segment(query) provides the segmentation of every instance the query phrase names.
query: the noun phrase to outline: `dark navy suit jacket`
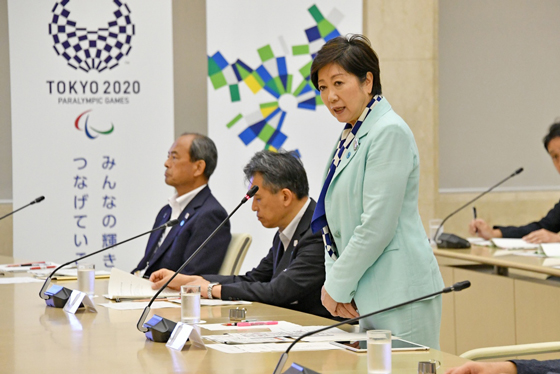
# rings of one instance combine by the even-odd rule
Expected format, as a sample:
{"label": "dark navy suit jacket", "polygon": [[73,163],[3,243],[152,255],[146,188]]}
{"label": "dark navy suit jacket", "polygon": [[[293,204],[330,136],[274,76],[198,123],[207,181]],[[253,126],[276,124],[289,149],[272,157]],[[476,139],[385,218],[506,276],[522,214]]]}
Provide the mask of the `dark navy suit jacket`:
{"label": "dark navy suit jacket", "polygon": [[495,226],[492,228],[499,229],[502,233],[503,238],[521,238],[526,235],[534,231],[541,229],[545,229],[554,233],[560,232],[560,201],[548,212],[546,216],[539,221],[528,224],[524,226]]}
{"label": "dark navy suit jacket", "polygon": [[287,249],[283,251],[278,231],[274,237],[272,247],[256,268],[242,276],[203,275],[203,278],[211,282],[218,282],[222,285],[220,297],[224,300],[240,300],[255,301],[274,305],[331,318],[334,318],[323,306],[320,299],[321,288],[325,280],[324,255],[324,246],[320,233],[313,234],[310,225],[316,203],[312,200],[299,223]]}
{"label": "dark navy suit jacket", "polygon": [[[148,277],[153,272],[163,268],[176,271],[209,236],[212,232],[227,216],[226,211],[214,197],[207,185],[196,195],[180,214],[178,224],[172,227],[160,247],[156,250],[159,241],[164,231],[163,229],[155,232],[150,235],[144,256],[133,272],[147,267],[144,276]],[[231,238],[229,221],[218,232],[214,237],[193,259],[183,270],[183,274],[199,274],[204,273],[217,274],[221,266]],[[170,220],[171,207],[167,205],[160,210],[154,224],[154,228],[159,226]]]}

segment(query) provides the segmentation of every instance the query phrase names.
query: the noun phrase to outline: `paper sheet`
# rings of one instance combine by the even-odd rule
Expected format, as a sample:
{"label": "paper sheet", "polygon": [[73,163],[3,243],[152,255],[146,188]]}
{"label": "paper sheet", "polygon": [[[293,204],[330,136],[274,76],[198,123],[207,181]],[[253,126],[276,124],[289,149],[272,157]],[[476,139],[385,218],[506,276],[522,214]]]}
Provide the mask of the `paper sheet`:
{"label": "paper sheet", "polygon": [[546,256],[551,257],[560,257],[560,243],[542,243],[541,246]]}
{"label": "paper sheet", "polygon": [[267,328],[271,331],[281,332],[290,331],[294,331],[298,330],[302,328],[302,326],[288,322],[284,321],[278,321],[278,325],[268,325],[248,326],[244,326],[240,327],[236,326],[225,326],[221,323],[213,324],[207,324],[201,327],[208,330],[212,331],[225,330],[231,330],[236,331]]}
{"label": "paper sheet", "polygon": [[[69,269],[67,268],[63,268],[56,272],[52,279],[57,279],[61,278],[64,280],[68,280],[77,279],[77,269],[73,268]],[[46,279],[51,273],[53,269],[43,269],[41,270],[30,270],[29,273],[40,279]],[[95,276],[97,279],[106,278],[110,278],[110,272],[105,270],[95,270]]]}
{"label": "paper sheet", "polygon": [[44,281],[29,277],[8,277],[6,278],[0,278],[0,284],[11,284],[30,283],[44,283],[42,282]]}
{"label": "paper sheet", "polygon": [[[118,310],[142,310],[147,306],[148,302],[121,302],[117,303],[101,303],[97,304],[111,309]],[[163,301],[157,301],[152,304],[151,309],[170,308],[180,308],[180,305],[175,304]]]}
{"label": "paper sheet", "polygon": [[501,238],[494,238],[490,241],[492,241],[496,247],[504,249],[538,249],[540,245],[536,244],[529,243],[521,239]]}
{"label": "paper sheet", "polygon": [[466,239],[473,245],[490,247],[494,246],[492,242],[483,238],[477,237],[471,237]]}
{"label": "paper sheet", "polygon": [[[205,346],[225,353],[230,353],[234,354],[239,353],[249,353],[272,352],[285,352],[291,343],[277,343],[275,344],[242,344],[238,345],[214,344],[209,344]],[[293,346],[292,351],[317,351],[324,350],[341,349],[327,342],[321,342],[317,343],[299,343]]]}
{"label": "paper sheet", "polygon": [[[108,298],[112,299],[121,298],[127,298],[131,299],[138,298],[151,298],[157,291],[151,288],[152,283],[149,280],[135,276],[129,273],[112,267],[108,290]],[[180,292],[169,289],[163,291],[158,297],[178,297]]]}
{"label": "paper sheet", "polygon": [[50,262],[45,262],[41,264],[42,263],[38,262],[34,265],[26,266],[10,266],[15,264],[4,264],[0,265],[0,272],[4,272],[5,273],[9,272],[13,273],[20,272],[27,272],[31,270],[31,268],[50,267],[50,269],[46,269],[52,271],[57,267],[61,265],[56,263]]}
{"label": "paper sheet", "polygon": [[[240,300],[236,301],[227,301],[216,299],[203,299],[201,298],[200,302],[201,306],[217,306],[238,305],[248,305],[252,304],[252,302]],[[182,300],[178,299],[176,300],[169,300],[172,302],[180,304]]]}

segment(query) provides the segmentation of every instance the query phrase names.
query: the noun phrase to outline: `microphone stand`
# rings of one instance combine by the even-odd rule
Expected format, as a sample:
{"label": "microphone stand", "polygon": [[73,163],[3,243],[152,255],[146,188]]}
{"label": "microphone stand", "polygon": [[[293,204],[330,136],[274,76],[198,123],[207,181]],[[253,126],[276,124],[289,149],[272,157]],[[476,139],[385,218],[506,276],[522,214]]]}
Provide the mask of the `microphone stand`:
{"label": "microphone stand", "polygon": [[220,224],[210,235],[175,272],[170,278],[156,293],[151,299],[145,308],[137,323],[137,329],[141,332],[145,333],[148,339],[157,342],[167,342],[176,324],[172,321],[156,315],[153,316],[148,322],[144,323],[151,309],[151,306],[157,297],[168,285],[192,260],[206,245],[217,233],[241,206],[242,205],[255,195],[259,188],[258,186],[254,185],[246,194],[239,204],[237,206]]}
{"label": "microphone stand", "polygon": [[469,288],[471,284],[469,280],[456,283],[453,286],[447,287],[442,290],[411,300],[360,316],[350,319],[312,331],[303,334],[293,341],[287,349],[282,355],[273,373],[274,374],[280,374],[288,358],[288,353],[295,344],[304,338],[342,325],[358,321],[361,319],[368,317],[406,305],[445,293],[448,293],[453,291],[458,292],[464,289]]}
{"label": "microphone stand", "polygon": [[453,234],[441,233],[438,237],[438,233],[441,229],[446,221],[454,215],[475,201],[479,199],[500,185],[504,183],[511,178],[519,174],[525,169],[519,168],[513,173],[488,189],[488,190],[477,196],[447,216],[442,222],[439,226],[434,235],[433,240],[437,245],[438,248],[454,248],[458,249],[465,248],[470,248],[470,243],[464,239],[457,236]]}
{"label": "microphone stand", "polygon": [[1,220],[27,207],[36,203],[38,203],[44,200],[45,198],[44,196],[40,196],[28,204],[16,210],[1,217],[0,216],[0,220]]}
{"label": "microphone stand", "polygon": [[72,290],[59,286],[54,286],[47,291],[53,276],[58,270],[72,263],[89,257],[135,239],[142,236],[146,235],[166,227],[170,227],[177,224],[179,220],[173,219],[158,227],[123,241],[78,258],[70,261],[59,266],[54,270],[51,273],[46,279],[39,293],[40,297],[45,300],[47,305],[60,308],[64,307],[72,291]]}

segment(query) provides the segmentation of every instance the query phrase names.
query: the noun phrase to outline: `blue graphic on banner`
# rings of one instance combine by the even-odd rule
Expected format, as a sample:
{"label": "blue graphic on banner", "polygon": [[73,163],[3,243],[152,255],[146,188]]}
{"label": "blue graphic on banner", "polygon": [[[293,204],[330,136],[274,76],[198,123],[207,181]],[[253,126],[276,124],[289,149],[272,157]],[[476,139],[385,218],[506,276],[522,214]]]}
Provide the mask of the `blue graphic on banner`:
{"label": "blue graphic on banner", "polygon": [[53,37],[54,47],[57,54],[65,58],[69,66],[75,69],[80,69],[86,72],[93,70],[102,71],[116,67],[124,56],[128,55],[132,47],[131,42],[132,37],[135,33],[135,27],[130,18],[130,10],[128,5],[118,0],[113,1],[117,8],[113,13],[114,19],[108,21],[107,27],[101,27],[95,30],[89,30],[83,27],[79,27],[78,22],[70,19],[70,12],[66,7],[71,0],[63,0],[56,3],[52,10],[53,16],[49,28],[49,34]]}
{"label": "blue graphic on banner", "polygon": [[[310,70],[313,59],[323,44],[329,40],[340,35],[336,27],[324,17],[317,6],[313,5],[308,10],[317,24],[305,30],[307,44],[292,46],[292,56],[309,55],[309,60],[298,70],[301,81],[297,87],[293,88],[293,81],[294,75],[288,71],[286,56],[276,56],[270,45],[265,45],[257,50],[262,64],[256,68],[251,67],[240,59],[231,63],[218,51],[213,55],[208,57],[208,74],[214,90],[229,86],[231,102],[238,102],[242,100],[239,89],[239,84],[244,83],[254,95],[263,90],[272,96],[273,101],[264,102],[260,104],[259,110],[248,115],[238,114],[225,126],[231,128],[244,118],[248,126],[237,135],[244,144],[248,145],[257,138],[264,142],[266,150],[279,150],[289,137],[281,130],[288,113],[281,105],[280,101],[284,94],[293,96],[297,102],[297,108],[305,110],[316,110],[317,105],[323,105],[319,91],[314,88],[310,80]],[[340,13],[335,12],[339,17],[338,22],[343,17]]]}

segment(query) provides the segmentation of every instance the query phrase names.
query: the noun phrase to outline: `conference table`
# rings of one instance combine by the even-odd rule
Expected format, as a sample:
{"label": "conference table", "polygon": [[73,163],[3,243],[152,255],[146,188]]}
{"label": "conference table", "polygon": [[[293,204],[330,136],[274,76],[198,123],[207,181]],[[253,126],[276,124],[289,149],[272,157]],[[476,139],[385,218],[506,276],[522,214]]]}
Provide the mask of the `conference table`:
{"label": "conference table", "polygon": [[[97,314],[80,309],[73,315],[58,308],[48,307],[38,295],[42,283],[22,283],[18,284],[0,284],[0,373],[59,373],[63,372],[108,373],[272,373],[280,356],[280,352],[228,354],[211,348],[203,349],[187,343],[182,351],[167,348],[165,344],[152,342],[135,328],[142,310],[115,310],[97,305]],[[291,351],[284,371],[294,362],[321,373],[367,373],[367,354],[336,349],[320,351]],[[417,362],[435,359],[442,363],[441,374],[447,368],[460,365],[467,360],[433,349],[427,351],[405,352],[392,353],[392,373],[417,373]],[[257,303],[242,306],[247,309],[248,317],[263,320],[286,321],[302,325],[324,325],[333,324],[331,320],[283,308]],[[202,306],[200,317],[208,323],[229,323],[229,310],[233,306]],[[180,308],[164,308],[151,311],[176,322],[180,319]],[[98,279],[95,284],[95,295],[102,295],[107,291],[108,280]],[[77,288],[77,281],[61,281],[57,283],[72,290]],[[94,297],[95,304],[107,302],[102,296]],[[202,335],[221,333],[200,328]],[[10,263],[12,259],[0,256],[0,263]],[[355,327],[347,325],[344,329],[350,331]],[[207,347],[212,344],[209,340],[205,340]],[[0,278],[12,277],[10,273]]]}
{"label": "conference table", "polygon": [[[473,246],[468,249],[434,249],[445,284],[449,284],[466,279],[470,280],[472,285],[467,292],[455,293],[443,298],[442,327],[440,337],[441,349],[449,353],[460,354],[475,348],[556,341],[560,341],[560,325],[556,323],[560,306],[560,269],[553,266],[560,265],[560,258],[537,257],[529,249],[526,254],[519,251],[506,251],[491,247]],[[560,355],[537,356],[541,359],[559,359]]]}
{"label": "conference table", "polygon": [[[497,248],[473,245],[470,249],[433,249],[435,256],[440,259],[440,264],[447,265],[456,265],[472,263],[491,265],[496,267],[496,273],[500,275],[508,275],[509,269],[515,269],[543,275],[543,280],[548,276],[553,276],[560,277],[560,269],[550,266],[553,265],[560,265],[560,261],[545,257],[527,256],[522,256],[514,254],[504,254],[506,252]],[[450,261],[441,261],[441,259],[446,259]]]}

